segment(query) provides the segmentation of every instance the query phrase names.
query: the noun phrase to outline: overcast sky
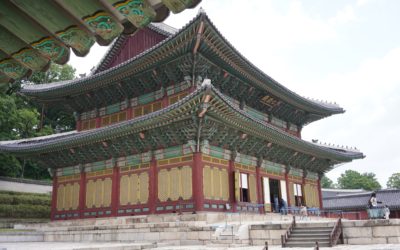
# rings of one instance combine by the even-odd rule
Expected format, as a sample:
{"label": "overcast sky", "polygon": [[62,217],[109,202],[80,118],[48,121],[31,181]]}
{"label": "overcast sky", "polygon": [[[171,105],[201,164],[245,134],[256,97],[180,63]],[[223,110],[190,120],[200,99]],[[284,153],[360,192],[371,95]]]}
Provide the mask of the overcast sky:
{"label": "overcast sky", "polygon": [[[372,172],[376,174],[381,185],[385,188],[388,177],[395,172],[400,172],[399,134],[400,92],[400,1],[370,0],[301,1],[265,0],[202,0],[201,5],[223,35],[247,58],[267,74],[282,84],[303,96],[329,101],[337,103],[346,110],[345,114],[337,115],[312,123],[304,128],[302,135],[305,140],[318,139],[323,142],[357,147],[368,157],[342,165],[327,174],[334,182],[347,168],[362,172]],[[88,56],[82,59],[72,56],[70,63],[77,69],[77,73],[87,73],[100,59],[108,48],[95,45]],[[198,13],[197,8],[175,15],[171,14],[166,23],[179,29]]]}

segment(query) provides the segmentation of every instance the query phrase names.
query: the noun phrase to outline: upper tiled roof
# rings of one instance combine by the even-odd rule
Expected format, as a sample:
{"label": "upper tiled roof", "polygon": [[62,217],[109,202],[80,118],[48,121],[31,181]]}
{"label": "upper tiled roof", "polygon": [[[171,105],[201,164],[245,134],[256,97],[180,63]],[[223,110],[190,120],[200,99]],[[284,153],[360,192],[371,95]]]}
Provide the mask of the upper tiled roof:
{"label": "upper tiled roof", "polygon": [[[333,197],[323,198],[323,209],[340,210],[362,210],[367,208],[368,202],[370,197],[373,192],[363,192],[365,193],[350,194]],[[388,205],[390,209],[400,209],[400,189],[387,189],[385,190],[380,190],[375,192],[376,194],[377,200],[382,202],[382,205]]]}
{"label": "upper tiled roof", "polygon": [[[152,60],[150,64],[147,59],[152,58],[165,58],[167,53],[170,55],[181,55],[185,53],[192,53],[197,36],[197,30],[201,23],[203,23],[207,32],[207,39],[210,39],[218,43],[220,54],[212,50],[212,46],[205,45],[200,47],[198,52],[211,60],[225,58],[220,64],[221,67],[234,67],[235,73],[239,75],[247,82],[256,86],[274,95],[295,108],[303,111],[310,115],[310,122],[334,114],[343,113],[344,111],[340,106],[336,105],[308,99],[301,96],[282,85],[263,72],[245,58],[224,38],[204,12],[200,12],[196,18],[195,18],[178,32],[164,40],[155,46],[132,58],[116,66],[93,75],[65,82],[51,84],[25,85],[21,91],[25,95],[33,97],[40,101],[50,100],[67,96],[72,96],[114,84],[123,78],[129,76],[140,63],[140,69],[153,66],[158,62]],[[175,52],[173,48],[181,50]],[[146,61],[146,63],[141,63],[142,61]],[[164,47],[168,46],[168,50]]]}

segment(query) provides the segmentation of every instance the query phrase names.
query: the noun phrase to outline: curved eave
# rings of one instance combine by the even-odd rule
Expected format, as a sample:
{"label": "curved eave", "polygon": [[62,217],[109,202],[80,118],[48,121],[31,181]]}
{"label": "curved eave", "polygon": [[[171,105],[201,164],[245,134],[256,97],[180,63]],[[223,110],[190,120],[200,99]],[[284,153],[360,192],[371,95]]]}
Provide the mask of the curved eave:
{"label": "curved eave", "polygon": [[[212,23],[205,13],[201,13],[185,26],[178,32],[158,44],[135,57],[119,65],[94,75],[70,81],[46,84],[34,85],[27,85],[22,88],[21,93],[28,96],[35,98],[39,101],[46,101],[53,100],[71,95],[75,95],[111,84],[125,76],[129,75],[129,71],[140,61],[159,53],[164,53],[163,47],[167,44],[173,44],[183,46],[182,41],[186,42],[185,47],[186,53],[191,51],[193,46],[193,42],[197,35],[195,31],[200,22],[204,21],[206,24],[206,29],[211,29],[215,39],[220,40],[225,49],[225,53],[232,57],[234,62],[240,62],[240,70],[236,69],[236,73],[242,78],[244,78],[261,88],[271,93],[286,102],[301,110],[308,112],[310,117],[310,121],[317,120],[335,114],[343,113],[344,109],[336,105],[314,101],[303,97],[285,87],[270,77],[255,66],[237,51],[220,33]],[[230,62],[225,62],[226,66],[231,67]],[[202,54],[201,47],[198,53]]]}
{"label": "curved eave", "polygon": [[8,152],[23,155],[31,155],[62,150],[82,146],[128,135],[140,132],[144,129],[155,128],[163,126],[174,122],[178,120],[191,117],[198,109],[204,94],[206,93],[212,96],[209,109],[206,114],[213,118],[249,134],[290,149],[319,158],[332,160],[334,162],[348,162],[354,159],[359,159],[364,157],[363,153],[346,151],[340,152],[316,145],[286,133],[271,125],[263,122],[250,116],[245,112],[234,105],[221,93],[212,86],[209,91],[207,86],[203,86],[178,102],[163,109],[135,119],[93,130],[74,133],[68,136],[60,137],[56,137],[46,141],[41,138],[37,138],[38,143],[31,139],[28,143],[0,143],[0,152]]}

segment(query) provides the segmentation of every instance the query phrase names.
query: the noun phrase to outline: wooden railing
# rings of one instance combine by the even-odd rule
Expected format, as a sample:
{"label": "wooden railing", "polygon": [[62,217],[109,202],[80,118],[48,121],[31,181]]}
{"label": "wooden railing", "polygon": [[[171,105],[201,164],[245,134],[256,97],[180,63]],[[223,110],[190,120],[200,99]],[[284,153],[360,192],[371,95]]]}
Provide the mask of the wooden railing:
{"label": "wooden railing", "polygon": [[296,224],[295,216],[293,216],[293,220],[291,224],[287,230],[285,234],[281,235],[281,239],[282,247],[285,247],[286,245],[286,243]]}
{"label": "wooden railing", "polygon": [[339,218],[335,224],[330,235],[329,239],[329,243],[331,247],[337,244],[337,240],[338,241],[340,237],[342,241],[342,227],[341,218]]}

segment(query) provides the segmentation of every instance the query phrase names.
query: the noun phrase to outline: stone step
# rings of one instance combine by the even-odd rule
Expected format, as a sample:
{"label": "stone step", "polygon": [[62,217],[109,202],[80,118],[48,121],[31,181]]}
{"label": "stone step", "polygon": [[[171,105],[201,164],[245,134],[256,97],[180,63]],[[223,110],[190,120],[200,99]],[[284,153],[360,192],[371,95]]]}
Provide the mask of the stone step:
{"label": "stone step", "polygon": [[311,239],[329,239],[329,235],[308,235],[304,236],[298,235],[292,235],[291,234],[290,239],[297,239],[295,240],[302,239],[306,240]]}
{"label": "stone step", "polygon": [[[286,243],[286,247],[315,247],[316,245],[316,243],[314,242],[301,242],[295,241],[291,241]],[[325,241],[323,242],[317,242],[319,243],[319,247],[329,247],[329,242],[325,242]]]}
{"label": "stone step", "polygon": [[296,228],[307,228],[322,227],[324,228],[329,227],[333,227],[335,224],[335,222],[319,222],[315,223],[311,222],[296,222]]}
{"label": "stone step", "polygon": [[296,229],[291,232],[293,233],[298,233],[307,234],[322,233],[329,234],[333,231],[328,229],[324,230],[298,230]]}
{"label": "stone step", "polygon": [[293,230],[306,231],[332,231],[333,228],[331,227],[318,227],[306,228],[302,228],[297,227],[293,228]]}
{"label": "stone step", "polygon": [[329,234],[325,233],[315,233],[311,234],[305,233],[294,233],[292,232],[289,237],[329,237]]}
{"label": "stone step", "polygon": [[229,236],[225,235],[220,235],[218,238],[218,240],[233,240],[231,239],[235,240],[236,238],[236,236],[234,235]]}
{"label": "stone step", "polygon": [[329,241],[329,237],[318,237],[302,238],[294,238],[292,237],[287,240],[289,241],[310,241],[314,242],[319,241]]}

